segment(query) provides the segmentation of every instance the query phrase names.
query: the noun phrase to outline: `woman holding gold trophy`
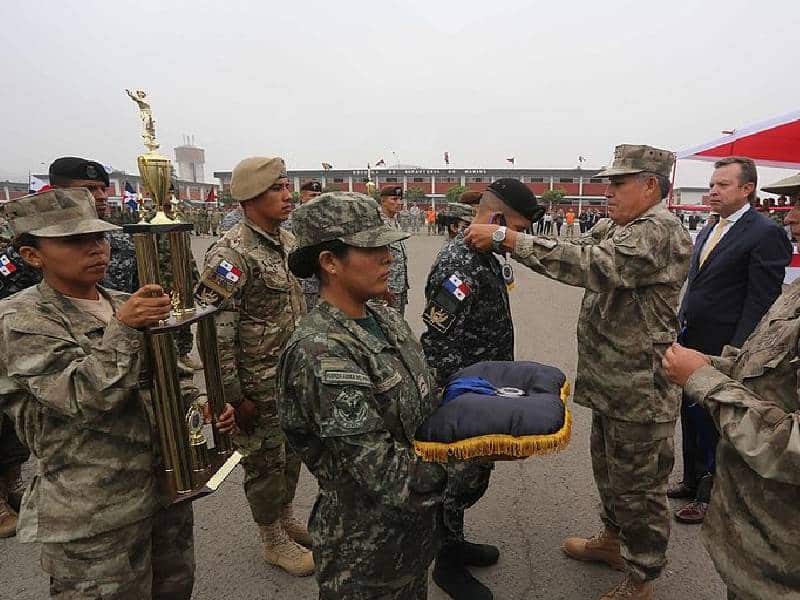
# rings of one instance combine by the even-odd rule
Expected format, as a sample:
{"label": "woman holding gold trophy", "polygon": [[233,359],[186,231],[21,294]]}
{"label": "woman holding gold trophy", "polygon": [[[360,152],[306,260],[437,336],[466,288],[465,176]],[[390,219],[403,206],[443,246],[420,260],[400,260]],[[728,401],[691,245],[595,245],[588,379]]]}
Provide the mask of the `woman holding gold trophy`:
{"label": "woman holding gold trophy", "polygon": [[[56,189],[10,201],[4,207],[19,252],[30,265],[42,272],[43,282],[0,303],[0,376],[7,412],[13,416],[18,433],[39,461],[36,475],[22,502],[18,531],[19,541],[42,543],[42,566],[50,577],[50,597],[71,599],[190,598],[194,580],[193,521],[191,503],[171,504],[158,487],[156,474],[161,458],[153,420],[152,379],[144,354],[144,330],[169,316],[171,299],[158,284],[144,285],[133,296],[99,287],[109,261],[109,246],[104,233],[120,228],[98,219],[90,193],[83,188]],[[234,429],[233,410],[229,405],[216,422],[220,432]],[[182,382],[183,399],[192,401],[198,392],[189,382]]]}

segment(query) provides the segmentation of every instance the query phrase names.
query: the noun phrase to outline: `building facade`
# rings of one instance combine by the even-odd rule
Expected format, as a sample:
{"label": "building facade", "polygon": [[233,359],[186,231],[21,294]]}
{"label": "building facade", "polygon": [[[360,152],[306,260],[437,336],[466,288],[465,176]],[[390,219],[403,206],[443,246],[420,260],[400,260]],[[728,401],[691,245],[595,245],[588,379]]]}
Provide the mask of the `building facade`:
{"label": "building facade", "polygon": [[[406,194],[411,190],[418,191],[419,202],[430,203],[443,202],[449,189],[460,186],[470,190],[483,191],[496,179],[511,177],[521,180],[538,196],[547,190],[562,189],[565,194],[563,204],[603,205],[605,201],[604,195],[607,179],[595,177],[599,170],[579,169],[529,169],[519,168],[497,169],[480,168],[470,169],[432,169],[408,165],[396,165],[384,168],[343,170],[336,169],[322,170],[289,170],[288,175],[294,191],[299,191],[301,185],[309,181],[319,181],[325,191],[337,190],[366,193],[367,181],[371,179],[379,188],[392,184],[401,184]],[[221,192],[226,196],[230,190],[231,171],[214,171],[214,177],[218,179]]]}

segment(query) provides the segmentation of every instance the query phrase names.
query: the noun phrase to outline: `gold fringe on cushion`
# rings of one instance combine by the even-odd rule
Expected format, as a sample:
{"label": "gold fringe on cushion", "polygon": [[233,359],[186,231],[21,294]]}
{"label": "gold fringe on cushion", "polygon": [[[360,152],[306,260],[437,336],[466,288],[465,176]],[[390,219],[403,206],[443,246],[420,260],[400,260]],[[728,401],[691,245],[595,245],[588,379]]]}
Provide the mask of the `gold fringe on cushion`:
{"label": "gold fringe on cushion", "polygon": [[563,426],[556,432],[552,434],[521,436],[514,436],[506,434],[493,434],[474,437],[451,443],[415,441],[416,454],[428,462],[446,463],[450,457],[463,460],[480,457],[495,456],[507,456],[517,458],[524,458],[544,455],[560,451],[568,446],[571,438],[572,422],[571,412],[566,406],[570,391],[569,383],[567,381],[562,387],[560,396],[565,405],[565,416]]}

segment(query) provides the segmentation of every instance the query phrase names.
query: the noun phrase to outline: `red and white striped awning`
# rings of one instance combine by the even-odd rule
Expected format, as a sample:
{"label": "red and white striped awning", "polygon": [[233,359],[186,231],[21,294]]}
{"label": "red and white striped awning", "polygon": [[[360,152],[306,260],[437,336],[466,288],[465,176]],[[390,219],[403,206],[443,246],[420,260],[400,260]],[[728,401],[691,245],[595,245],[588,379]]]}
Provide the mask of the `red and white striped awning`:
{"label": "red and white striped awning", "polygon": [[800,169],[800,111],[795,111],[785,115],[736,129],[714,140],[677,152],[677,158],[698,160],[715,161],[721,158],[734,155],[750,157],[760,166]]}

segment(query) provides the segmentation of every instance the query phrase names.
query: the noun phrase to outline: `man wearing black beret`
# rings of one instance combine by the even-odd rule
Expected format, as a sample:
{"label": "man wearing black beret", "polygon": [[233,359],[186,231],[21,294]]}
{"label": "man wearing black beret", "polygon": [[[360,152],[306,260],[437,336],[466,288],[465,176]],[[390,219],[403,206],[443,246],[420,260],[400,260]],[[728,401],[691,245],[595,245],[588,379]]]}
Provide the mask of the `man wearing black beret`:
{"label": "man wearing black beret", "polygon": [[300,205],[304,204],[309,201],[318,196],[322,193],[322,187],[320,182],[316,181],[308,181],[301,185],[300,190]]}
{"label": "man wearing black beret", "polygon": [[[422,317],[428,328],[421,340],[428,365],[435,370],[437,388],[443,388],[452,375],[461,369],[481,361],[514,361],[514,332],[509,303],[508,290],[513,280],[508,263],[503,266],[494,254],[477,252],[465,244],[463,233],[459,233],[442,247],[432,267],[425,288],[426,306]],[[493,597],[491,591],[471,575],[466,566],[491,566],[499,560],[499,550],[494,546],[467,542],[464,536],[464,512],[481,498],[487,489],[493,464],[472,461],[448,463],[448,482],[444,500],[444,530],[442,548],[437,557],[433,575],[435,583],[455,599],[488,600]],[[502,179],[496,181],[481,195],[473,223],[495,223],[516,231],[522,231],[538,218],[542,210],[532,191],[518,180]]]}

